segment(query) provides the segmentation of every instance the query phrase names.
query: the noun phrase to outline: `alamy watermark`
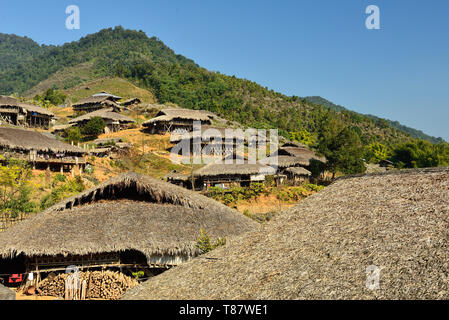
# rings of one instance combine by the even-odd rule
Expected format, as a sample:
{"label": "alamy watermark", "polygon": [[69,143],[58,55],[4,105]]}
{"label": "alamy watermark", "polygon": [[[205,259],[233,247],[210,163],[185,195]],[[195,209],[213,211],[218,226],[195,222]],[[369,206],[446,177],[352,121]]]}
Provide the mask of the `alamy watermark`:
{"label": "alamy watermark", "polygon": [[374,265],[371,265],[366,268],[366,281],[365,285],[368,290],[375,290],[379,289],[380,277],[380,268]]}
{"label": "alamy watermark", "polygon": [[192,164],[207,164],[213,162],[217,164],[229,165],[242,164],[262,164],[277,169],[278,161],[277,152],[279,143],[278,130],[274,129],[267,130],[263,129],[248,129],[246,130],[225,128],[227,129],[209,128],[203,129],[200,121],[193,121],[193,131],[190,132],[186,130],[171,132],[170,141],[177,144],[171,150],[170,159],[173,163]]}
{"label": "alamy watermark", "polygon": [[66,19],[66,28],[69,30],[79,30],[80,28],[80,10],[78,6],[74,5],[67,6],[65,14],[69,15]]}
{"label": "alamy watermark", "polygon": [[379,30],[380,28],[380,10],[378,6],[374,5],[370,5],[366,7],[365,13],[370,15],[366,18],[365,25],[368,30]]}

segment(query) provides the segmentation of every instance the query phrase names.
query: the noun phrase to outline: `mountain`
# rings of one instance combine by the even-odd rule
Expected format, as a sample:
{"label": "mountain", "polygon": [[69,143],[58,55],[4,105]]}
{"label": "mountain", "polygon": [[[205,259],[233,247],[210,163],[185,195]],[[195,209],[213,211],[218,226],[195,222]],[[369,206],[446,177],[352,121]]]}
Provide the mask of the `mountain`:
{"label": "mountain", "polygon": [[[290,97],[263,87],[254,82],[206,70],[191,60],[176,53],[155,37],[150,38],[142,31],[125,30],[121,26],[102,30],[77,41],[59,46],[40,46],[29,39],[1,34],[0,53],[0,94],[34,94],[51,85],[60,89],[68,89],[96,79],[111,77],[123,78],[142,88],[149,90],[155,97],[159,103],[174,103],[186,108],[210,110],[227,119],[258,128],[278,128],[281,134],[289,138],[291,132],[306,130],[316,135],[323,124],[333,120],[340,121],[357,132],[364,144],[379,142],[390,145],[411,140],[412,136],[401,128],[396,128],[386,120],[362,115],[338,106],[331,108],[323,105],[323,99],[306,100],[295,96]],[[5,57],[8,63],[3,63]],[[18,55],[13,57],[17,50]]]}
{"label": "mountain", "polygon": [[[363,115],[370,118],[377,122],[387,121],[389,126],[391,127],[407,133],[413,138],[426,140],[435,143],[444,142],[445,140],[440,137],[437,138],[426,134],[420,130],[419,130],[403,125],[397,121],[392,121],[387,119],[383,119],[374,115],[367,114]],[[338,112],[348,110],[348,109],[340,105],[337,105],[330,101],[326,99],[319,96],[311,96],[303,98],[307,101],[314,104],[323,106],[324,107],[329,108]]]}

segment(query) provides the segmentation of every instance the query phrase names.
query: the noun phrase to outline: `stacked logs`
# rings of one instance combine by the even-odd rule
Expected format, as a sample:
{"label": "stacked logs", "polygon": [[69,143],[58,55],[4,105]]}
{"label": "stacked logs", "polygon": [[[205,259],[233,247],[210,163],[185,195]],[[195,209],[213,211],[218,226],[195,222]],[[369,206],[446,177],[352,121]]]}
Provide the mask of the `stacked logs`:
{"label": "stacked logs", "polygon": [[76,290],[68,290],[66,283],[73,283],[73,278],[69,278],[70,274],[60,274],[54,277],[49,277],[40,282],[38,288],[39,295],[44,296],[53,296],[73,299],[81,299],[84,297],[88,299],[98,299],[117,300],[127,290],[137,285],[138,283],[135,279],[118,272],[108,271],[78,272],[78,285],[72,285]]}

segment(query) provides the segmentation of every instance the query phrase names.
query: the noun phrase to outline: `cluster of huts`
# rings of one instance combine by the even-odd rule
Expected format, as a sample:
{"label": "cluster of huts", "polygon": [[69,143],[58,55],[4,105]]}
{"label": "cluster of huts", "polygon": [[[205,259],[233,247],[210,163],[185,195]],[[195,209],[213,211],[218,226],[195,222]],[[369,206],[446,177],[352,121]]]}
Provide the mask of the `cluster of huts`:
{"label": "cluster of huts", "polygon": [[47,129],[56,121],[56,115],[44,108],[27,103],[23,103],[12,97],[4,96],[0,96],[0,124],[8,124],[18,126],[33,128],[42,128]]}
{"label": "cluster of huts", "polygon": [[150,276],[168,268],[178,265],[202,253],[202,249],[197,244],[202,230],[207,232],[211,239],[225,238],[238,235],[259,227],[254,221],[211,199],[180,187],[149,177],[130,172],[116,177],[82,193],[65,200],[42,212],[14,225],[0,234],[0,272],[4,283],[15,283],[18,275],[22,286],[28,278],[34,280],[30,284],[39,290],[39,282],[52,273],[64,273],[67,267],[76,265],[80,271],[105,269],[119,271],[130,276],[135,271],[143,271],[146,276]]}

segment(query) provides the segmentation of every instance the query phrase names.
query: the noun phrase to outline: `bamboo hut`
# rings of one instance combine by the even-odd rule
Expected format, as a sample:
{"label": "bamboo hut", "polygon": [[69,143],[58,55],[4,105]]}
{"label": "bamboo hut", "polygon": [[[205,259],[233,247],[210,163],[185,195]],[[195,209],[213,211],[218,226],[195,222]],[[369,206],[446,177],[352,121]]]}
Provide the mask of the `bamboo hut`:
{"label": "bamboo hut", "polygon": [[296,184],[297,183],[301,183],[310,179],[311,175],[312,175],[310,171],[302,167],[292,167],[285,169],[283,172],[287,177],[288,180]]}
{"label": "bamboo hut", "polygon": [[126,100],[120,104],[124,107],[125,107],[129,108],[137,105],[141,103],[142,103],[141,99],[137,98],[133,98]]}
{"label": "bamboo hut", "polygon": [[190,188],[191,190],[191,183],[190,179],[191,177],[176,170],[173,170],[173,171],[164,176],[164,180],[168,182],[185,188]]}
{"label": "bamboo hut", "polygon": [[121,106],[116,103],[116,99],[107,95],[102,96],[93,96],[83,99],[76,103],[72,105],[74,112],[79,113],[88,113],[107,108],[112,108],[115,110],[121,110]]}
{"label": "bamboo hut", "polygon": [[85,156],[86,151],[76,146],[71,145],[49,137],[41,133],[23,129],[0,127],[0,151],[3,156],[2,162],[10,158],[25,160],[29,162],[35,169],[44,169],[63,172],[68,171],[75,173],[75,169],[82,170],[86,164]]}
{"label": "bamboo hut", "polygon": [[260,163],[250,163],[242,157],[233,155],[233,159],[229,161],[230,156],[211,163],[193,172],[195,183],[195,188],[206,189],[213,186],[220,186],[224,188],[228,188],[234,186],[248,186],[254,182],[264,182],[267,175],[274,175],[275,173],[274,169],[267,165]]}
{"label": "bamboo hut", "polygon": [[78,117],[73,119],[69,121],[69,124],[74,125],[81,127],[85,125],[90,119],[94,117],[98,117],[102,118],[105,122],[106,126],[104,130],[105,133],[116,132],[128,128],[130,124],[136,123],[136,121],[128,117],[117,112],[112,108],[108,108],[106,109],[102,109],[91,112]]}
{"label": "bamboo hut", "polygon": [[14,98],[5,96],[0,96],[0,121],[4,123],[19,126],[27,127],[44,128],[48,128],[56,116],[51,112],[44,108],[30,104],[20,102]]}
{"label": "bamboo hut", "polygon": [[172,109],[163,109],[159,111],[156,115],[156,117],[146,121],[142,124],[144,128],[152,134],[162,134],[176,132],[182,133],[187,132],[193,131],[193,121],[200,121],[202,125],[211,125],[211,120],[210,116],[201,111],[195,110],[176,108]]}
{"label": "bamboo hut", "polygon": [[449,214],[449,168],[402,170],[343,178],[277,216],[259,230],[247,233],[229,241],[225,246],[216,249],[201,259],[196,259],[151,279],[147,282],[127,292],[122,299],[169,299],[180,300],[221,299],[261,300],[280,299],[284,300],[383,299],[420,300],[449,299],[449,283],[446,278],[449,265],[449,237],[448,232]]}
{"label": "bamboo hut", "polygon": [[258,224],[233,210],[211,199],[174,185],[130,172],[116,177],[82,193],[65,200],[44,211],[16,224],[4,232],[0,233],[0,266],[8,266],[8,270],[1,270],[0,274],[11,273],[33,273],[40,275],[52,272],[64,272],[67,266],[75,265],[81,270],[110,269],[125,272],[135,270],[164,269],[178,265],[200,254],[197,243],[201,228],[206,230],[212,239],[235,236],[256,228]]}

